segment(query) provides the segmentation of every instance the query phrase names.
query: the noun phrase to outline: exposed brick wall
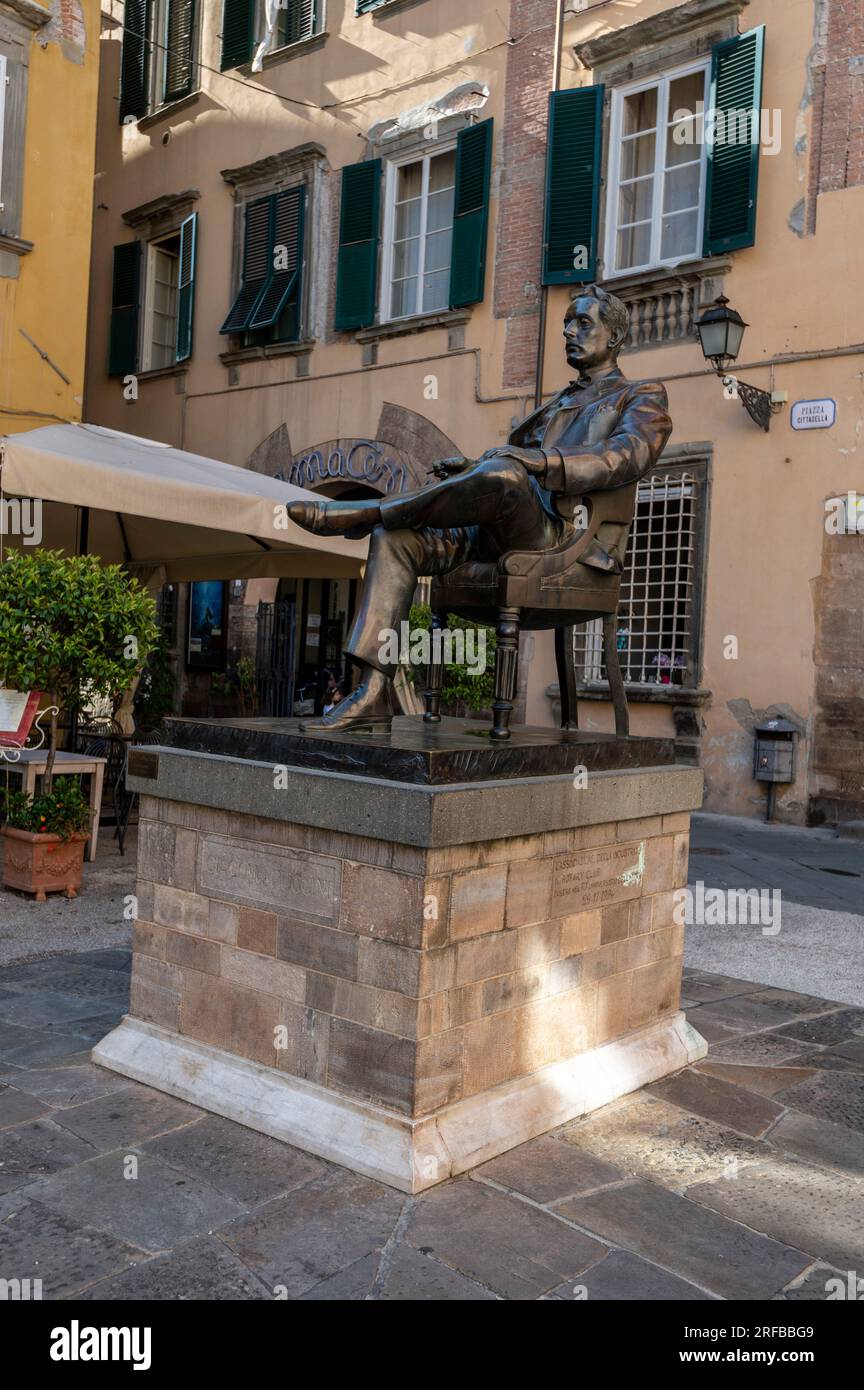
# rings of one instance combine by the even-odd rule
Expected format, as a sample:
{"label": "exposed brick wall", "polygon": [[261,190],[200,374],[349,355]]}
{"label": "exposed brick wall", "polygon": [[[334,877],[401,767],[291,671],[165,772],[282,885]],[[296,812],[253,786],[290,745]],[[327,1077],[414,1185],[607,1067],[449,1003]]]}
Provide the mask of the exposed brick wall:
{"label": "exposed brick wall", "polygon": [[[828,0],[828,18],[824,76],[824,96],[821,112],[821,125],[816,142],[819,162],[819,192],[827,192],[864,184],[864,6],[860,0]],[[817,106],[816,120],[820,114]]]}
{"label": "exposed brick wall", "polygon": [[555,0],[510,0],[510,31],[514,42],[508,54],[503,135],[499,158],[501,168],[493,309],[495,317],[507,319],[502,384],[506,388],[528,385],[533,381],[538,331],[548,96],[552,78],[555,10]]}

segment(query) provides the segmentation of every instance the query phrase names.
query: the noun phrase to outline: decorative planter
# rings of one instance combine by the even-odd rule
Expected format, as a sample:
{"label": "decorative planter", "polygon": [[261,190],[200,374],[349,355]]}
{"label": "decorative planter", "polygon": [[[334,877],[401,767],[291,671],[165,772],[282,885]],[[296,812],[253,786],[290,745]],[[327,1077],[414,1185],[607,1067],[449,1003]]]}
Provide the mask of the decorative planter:
{"label": "decorative planter", "polygon": [[36,901],[45,901],[48,892],[65,891],[67,898],[76,898],[82,882],[84,850],[88,837],[88,831],[74,833],[66,840],[55,834],[37,834],[7,826],[2,831],[5,843],[3,886],[35,894]]}

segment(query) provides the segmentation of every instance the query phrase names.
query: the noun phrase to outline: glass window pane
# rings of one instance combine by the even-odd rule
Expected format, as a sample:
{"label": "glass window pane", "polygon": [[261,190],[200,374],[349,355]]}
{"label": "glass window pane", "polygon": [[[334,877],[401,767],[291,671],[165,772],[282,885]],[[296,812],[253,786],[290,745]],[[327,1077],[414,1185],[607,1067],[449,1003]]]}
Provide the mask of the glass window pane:
{"label": "glass window pane", "polygon": [[450,227],[453,220],[454,198],[454,189],[446,190],[431,194],[428,200],[427,211],[427,231],[436,231]]}
{"label": "glass window pane", "polygon": [[399,167],[397,175],[396,200],[401,201],[420,196],[422,189],[422,161]]}
{"label": "glass window pane", "polygon": [[417,312],[416,302],[417,290],[417,276],[394,283],[392,288],[391,317],[402,317]]}
{"label": "glass window pane", "polygon": [[665,178],[664,201],[664,212],[672,212],[698,206],[700,186],[701,163],[694,163],[668,172]]}
{"label": "glass window pane", "polygon": [[444,270],[424,276],[423,310],[426,311],[447,308],[449,299],[449,270]]}
{"label": "glass window pane", "polygon": [[455,185],[455,165],[456,153],[454,149],[431,158],[429,170],[429,193],[442,189],[451,188]]}
{"label": "glass window pane", "polygon": [[683,256],[692,255],[698,250],[698,212],[692,211],[663,217],[661,256],[665,259],[676,259]]}
{"label": "glass window pane", "polygon": [[651,224],[647,223],[619,231],[617,239],[616,269],[621,270],[648,264],[650,259],[651,235]]}
{"label": "glass window pane", "polygon": [[654,180],[650,178],[622,185],[619,194],[619,209],[618,222],[619,226],[648,219],[652,216]]}
{"label": "glass window pane", "polygon": [[419,267],[419,251],[420,239],[415,237],[408,240],[394,243],[393,279],[399,279],[409,275],[416,275]]}
{"label": "glass window pane", "polygon": [[395,227],[395,238],[402,239],[419,234],[421,222],[421,200],[417,199],[410,202],[398,204],[396,208]]}
{"label": "glass window pane", "polygon": [[621,179],[624,180],[653,173],[655,169],[656,155],[656,135],[652,133],[623,141],[621,147]]}
{"label": "glass window pane", "polygon": [[670,83],[669,96],[668,118],[671,123],[684,112],[696,113],[698,102],[704,101],[705,75],[703,71],[699,71],[677,78]]}
{"label": "glass window pane", "polygon": [[442,232],[437,232],[426,237],[425,271],[437,271],[449,268],[452,242],[452,233],[449,229]]}
{"label": "glass window pane", "polygon": [[623,126],[622,133],[626,135],[648,130],[656,126],[658,89],[654,87],[644,91],[626,96],[623,105]]}

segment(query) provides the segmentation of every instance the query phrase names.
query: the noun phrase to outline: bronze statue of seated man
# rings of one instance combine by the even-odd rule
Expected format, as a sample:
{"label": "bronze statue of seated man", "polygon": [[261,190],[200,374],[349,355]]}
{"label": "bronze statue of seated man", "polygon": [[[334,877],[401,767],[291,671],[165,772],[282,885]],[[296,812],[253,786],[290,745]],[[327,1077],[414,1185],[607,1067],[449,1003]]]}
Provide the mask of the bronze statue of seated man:
{"label": "bronze statue of seated man", "polygon": [[358,687],[323,719],[302,723],[303,730],[372,727],[391,721],[393,665],[382,659],[382,632],[395,632],[408,615],[418,578],[446,573],[469,561],[495,561],[510,551],[547,551],[575,536],[574,516],[583,494],[628,485],[643,476],[659,457],[671,432],[666,391],[659,382],[627,382],[616,362],[630,327],[626,304],[599,286],[577,291],[569,305],[564,319],[565,358],[578,377],[515,428],[507,442],[476,459],[443,459],[433,470],[436,480],[414,492],[384,500],[295,502],[288,509],[293,521],[314,533],[371,538],[362,597],[345,653],[362,668]]}

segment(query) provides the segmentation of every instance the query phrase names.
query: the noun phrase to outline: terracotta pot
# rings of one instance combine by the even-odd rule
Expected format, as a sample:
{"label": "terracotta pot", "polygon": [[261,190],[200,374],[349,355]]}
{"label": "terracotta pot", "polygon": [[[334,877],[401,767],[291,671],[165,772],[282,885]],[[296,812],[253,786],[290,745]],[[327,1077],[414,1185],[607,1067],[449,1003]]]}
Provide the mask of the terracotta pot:
{"label": "terracotta pot", "polygon": [[37,834],[6,826],[2,830],[5,843],[3,882],[4,886],[35,894],[36,901],[45,901],[47,892],[64,891],[69,899],[76,897],[82,882],[84,849],[89,836],[87,831],[74,833],[66,840],[55,834]]}

